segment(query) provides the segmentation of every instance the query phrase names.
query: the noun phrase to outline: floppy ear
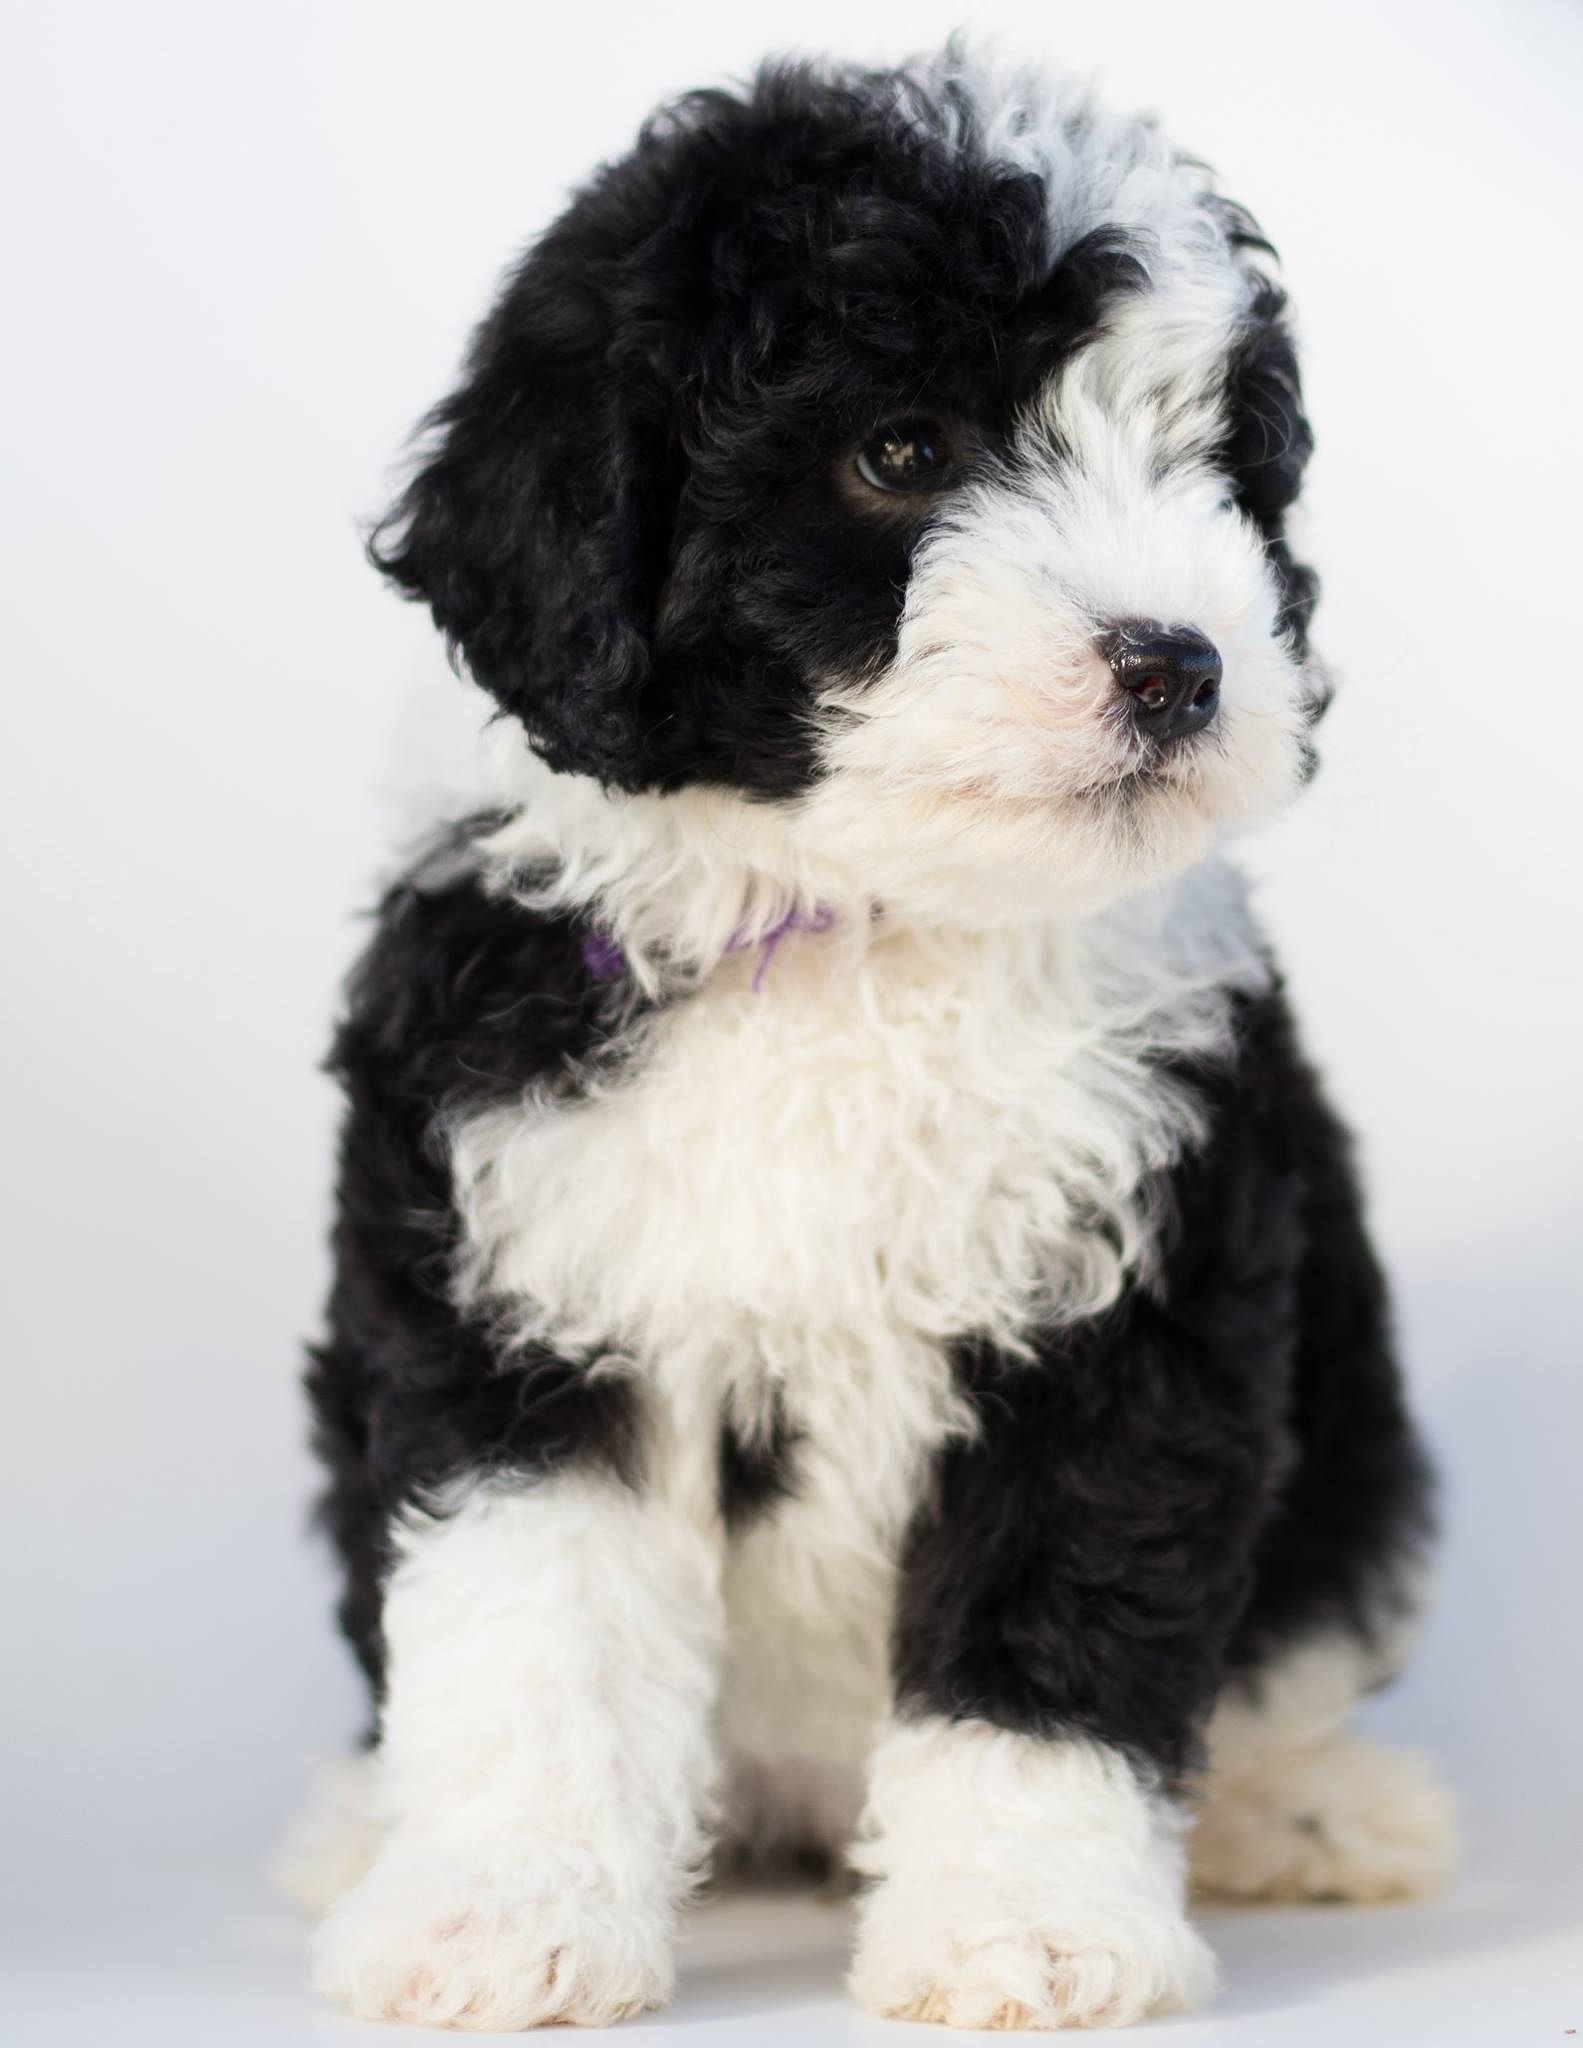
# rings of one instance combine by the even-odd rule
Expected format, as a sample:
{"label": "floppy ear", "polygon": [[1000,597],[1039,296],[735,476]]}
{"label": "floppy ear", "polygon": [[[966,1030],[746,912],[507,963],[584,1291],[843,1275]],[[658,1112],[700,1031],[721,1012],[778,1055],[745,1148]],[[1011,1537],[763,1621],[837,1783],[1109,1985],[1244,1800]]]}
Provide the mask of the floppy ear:
{"label": "floppy ear", "polygon": [[[1285,515],[1299,494],[1314,438],[1304,411],[1296,353],[1285,317],[1285,294],[1260,275],[1250,304],[1245,331],[1231,361],[1226,398],[1227,433],[1220,457],[1235,487],[1237,502],[1259,528],[1283,593],[1283,622],[1299,653],[1306,653],[1308,628],[1320,587],[1315,571],[1293,559],[1285,537]],[[1237,238],[1267,248],[1255,231]]]}
{"label": "floppy ear", "polygon": [[680,462],[672,421],[676,327],[650,287],[665,271],[654,255],[655,222],[608,180],[585,195],[510,276],[495,307],[473,338],[460,387],[429,416],[427,451],[409,486],[370,540],[370,558],[410,597],[426,600],[454,653],[526,731],[548,763],[628,789],[643,785],[643,697],[651,666],[650,635],[669,548]]}

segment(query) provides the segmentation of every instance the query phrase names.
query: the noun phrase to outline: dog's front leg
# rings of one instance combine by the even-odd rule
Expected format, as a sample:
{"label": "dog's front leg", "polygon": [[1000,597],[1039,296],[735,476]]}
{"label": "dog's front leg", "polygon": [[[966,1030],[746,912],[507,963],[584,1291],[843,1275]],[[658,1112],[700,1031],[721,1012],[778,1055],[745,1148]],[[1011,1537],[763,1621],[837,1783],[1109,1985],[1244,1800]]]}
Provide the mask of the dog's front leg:
{"label": "dog's front leg", "polygon": [[892,1722],[872,1758],[865,1841],[856,1854],[859,1869],[880,1880],[863,1901],[851,1986],[860,2003],[880,2015],[986,2029],[1121,2025],[1200,2002],[1214,1982],[1210,1951],[1185,1919],[1179,1821],[1167,1800],[1116,1746],[1092,1739],[1033,1736],[984,1721],[933,1716]]}
{"label": "dog's front leg", "polygon": [[377,1808],[388,1832],[367,1876],[325,1917],[315,1943],[315,1977],[321,1988],[362,2016],[494,2031],[563,2022],[598,2025],[664,2002],[673,1986],[673,1922],[704,1852],[713,1767],[709,1731],[720,1639],[718,1563],[710,1541],[668,1508],[611,1477],[567,1474],[484,1481],[441,1514],[408,1517],[398,1528],[382,1614],[389,1674],[375,1762]]}
{"label": "dog's front leg", "polygon": [[1243,1598],[1262,1500],[1261,1401],[1250,1401],[1236,1360],[1182,1346],[1153,1305],[1141,1303],[1130,1321],[1115,1318],[1040,1362],[965,1358],[961,1373],[977,1414],[977,1434],[948,1448],[903,1555],[894,1640],[895,1712],[873,1755],[858,1869],[876,1881],[862,1903],[851,1988],[864,2006],[882,2014],[981,2028],[1119,2025],[1198,2002],[1213,1985],[1212,1957],[1184,1915],[1183,1823],[1171,1793],[1217,1685],[1226,1640]]}

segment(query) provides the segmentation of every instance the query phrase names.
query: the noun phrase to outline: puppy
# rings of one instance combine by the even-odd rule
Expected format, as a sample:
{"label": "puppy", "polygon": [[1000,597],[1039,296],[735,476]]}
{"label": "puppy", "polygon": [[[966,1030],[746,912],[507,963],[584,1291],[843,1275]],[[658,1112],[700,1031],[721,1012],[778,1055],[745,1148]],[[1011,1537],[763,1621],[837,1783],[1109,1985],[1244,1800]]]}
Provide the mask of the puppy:
{"label": "puppy", "polygon": [[1225,842],[1294,794],[1324,691],[1306,650],[1315,583],[1284,533],[1310,447],[1289,331],[1258,229],[1150,125],[1102,112],[1079,90],[950,52],[892,73],[785,66],[670,108],[580,194],[506,282],[372,552],[493,700],[476,812],[451,818],[383,903],[333,1054],[347,1097],[328,1333],[308,1375],[349,1635],[375,1693],[378,1734],[299,1845],[298,1888],[317,1905],[316,1982],[359,2015],[487,2029],[615,2021],[668,1998],[677,1914],[710,1857],[820,1850],[863,1877],[851,1988],[871,2012],[983,2028],[1123,2024],[1202,1999],[1213,1964],[1183,1908],[1187,1879],[1234,1897],[1379,1899],[1429,1890],[1448,1864],[1446,1801],[1422,1767],[1349,1736],[1347,1711],[1398,1666],[1422,1593],[1429,1481],[1404,1405],[1346,1140],[1306,1064]]}

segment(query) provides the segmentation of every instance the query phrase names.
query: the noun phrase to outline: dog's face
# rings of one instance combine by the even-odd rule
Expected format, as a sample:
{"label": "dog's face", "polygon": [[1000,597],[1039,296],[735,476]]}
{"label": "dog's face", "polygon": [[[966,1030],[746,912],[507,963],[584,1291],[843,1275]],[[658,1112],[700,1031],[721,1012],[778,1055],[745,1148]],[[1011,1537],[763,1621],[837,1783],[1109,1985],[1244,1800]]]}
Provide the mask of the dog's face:
{"label": "dog's face", "polygon": [[901,75],[766,73],[745,99],[702,94],[653,127],[631,157],[602,174],[525,260],[475,340],[465,383],[434,417],[432,448],[375,548],[551,764],[632,792],[722,788],[776,809],[780,823],[864,867],[880,897],[906,888],[990,908],[1014,880],[1082,906],[1197,859],[1221,824],[1262,814],[1296,782],[1316,695],[1301,664],[1313,581],[1288,555],[1282,529],[1310,444],[1279,295],[1248,263],[1254,232],[1155,132],[1029,77],[987,79],[952,58]]}

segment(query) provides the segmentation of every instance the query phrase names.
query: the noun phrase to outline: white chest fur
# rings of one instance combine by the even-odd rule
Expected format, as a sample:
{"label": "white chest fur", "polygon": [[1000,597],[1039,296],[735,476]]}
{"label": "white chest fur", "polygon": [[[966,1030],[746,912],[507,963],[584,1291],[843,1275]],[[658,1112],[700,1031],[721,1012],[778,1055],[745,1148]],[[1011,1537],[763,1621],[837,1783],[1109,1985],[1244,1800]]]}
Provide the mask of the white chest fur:
{"label": "white chest fur", "polygon": [[1192,1098],[1160,1078],[1160,1054],[1211,1050],[1224,1034],[1227,986],[1258,971],[1243,919],[1227,916],[1228,877],[1221,871],[1078,927],[1028,926],[993,932],[837,932],[788,940],[756,992],[750,959],[728,957],[700,989],[657,1015],[619,1075],[569,1106],[534,1096],[475,1115],[454,1132],[454,1165],[467,1242],[462,1291],[510,1303],[520,1331],[580,1355],[624,1360],[670,1396],[680,1423],[727,1398],[749,1424],[772,1385],[804,1428],[878,1379],[898,1421],[917,1395],[940,1423],[940,1389],[919,1362],[953,1336],[976,1331],[1014,1348],[1031,1322],[1088,1313],[1107,1305],[1145,1248],[1137,1198],[1145,1177],[1174,1157],[1194,1125]]}
{"label": "white chest fur", "polygon": [[975,1331],[1015,1350],[1033,1323],[1095,1312],[1115,1297],[1130,1266],[1148,1264],[1142,1183],[1193,1135],[1193,1099],[1160,1076],[1161,1055],[1211,1051],[1224,1040],[1230,989],[1263,977],[1233,876],[1214,869],[1081,927],[1032,926],[987,933],[844,931],[788,938],[755,993],[752,960],[736,956],[647,1027],[619,1075],[570,1106],[534,1096],[475,1115],[454,1132],[454,1169],[467,1240],[462,1292],[507,1304],[519,1330],[647,1383],[657,1435],[650,1480],[701,1524],[715,1526],[720,1418],[753,1432],[777,1405],[796,1438],[793,1496],[749,1527],[724,1560],[729,1639],[721,1711],[736,1828],[838,1841],[853,1825],[865,1745],[887,1705],[886,1640],[897,1550],[933,1450],[968,1421],[952,1389],[948,1340]]}

